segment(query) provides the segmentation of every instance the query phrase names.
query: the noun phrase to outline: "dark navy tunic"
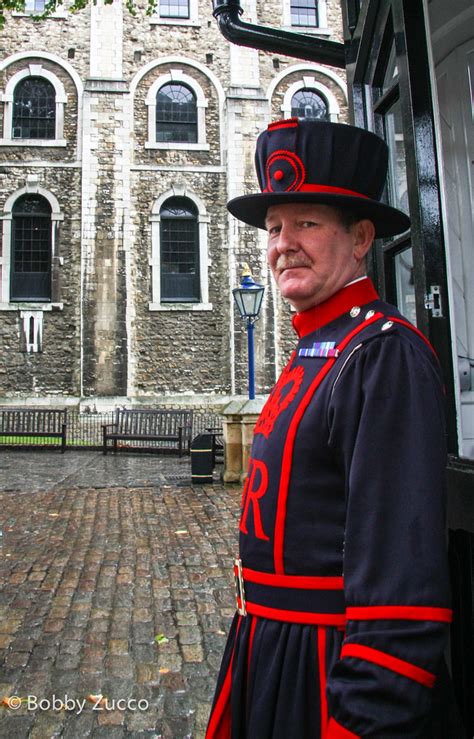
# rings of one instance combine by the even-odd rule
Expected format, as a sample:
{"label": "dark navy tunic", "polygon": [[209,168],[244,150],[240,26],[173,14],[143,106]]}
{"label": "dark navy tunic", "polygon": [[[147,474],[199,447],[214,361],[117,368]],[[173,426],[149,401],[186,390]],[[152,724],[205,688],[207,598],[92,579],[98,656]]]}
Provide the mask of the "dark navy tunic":
{"label": "dark navy tunic", "polygon": [[444,394],[436,358],[426,339],[393,307],[381,302],[368,278],[349,285],[321,305],[293,318],[300,342],[272,392],[256,424],[248,472],[243,494],[240,526],[241,596],[238,603],[246,615],[236,614],[225,651],[207,734],[208,739],[231,737],[235,739],[349,739],[353,737],[385,737],[389,739],[444,736],[442,729],[433,734],[434,695],[441,684],[442,658],[450,617],[445,533],[445,467]]}

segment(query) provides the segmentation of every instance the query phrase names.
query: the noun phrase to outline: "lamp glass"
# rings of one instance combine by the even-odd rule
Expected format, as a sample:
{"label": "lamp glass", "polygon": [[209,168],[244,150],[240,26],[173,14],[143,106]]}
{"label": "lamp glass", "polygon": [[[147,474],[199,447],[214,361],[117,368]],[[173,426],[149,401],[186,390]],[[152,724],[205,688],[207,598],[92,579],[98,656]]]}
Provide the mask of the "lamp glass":
{"label": "lamp glass", "polygon": [[261,307],[263,297],[264,289],[261,285],[257,287],[241,287],[233,289],[233,293],[241,318],[254,317],[258,315]]}

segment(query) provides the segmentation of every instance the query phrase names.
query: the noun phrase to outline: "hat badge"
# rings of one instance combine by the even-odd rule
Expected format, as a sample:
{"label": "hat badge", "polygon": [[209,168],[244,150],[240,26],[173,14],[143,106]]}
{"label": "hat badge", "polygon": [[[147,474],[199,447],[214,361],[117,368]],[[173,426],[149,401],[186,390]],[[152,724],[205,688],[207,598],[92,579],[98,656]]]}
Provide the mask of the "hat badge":
{"label": "hat badge", "polygon": [[306,174],[304,165],[300,157],[293,152],[288,150],[281,149],[273,152],[267,159],[266,168],[266,192],[287,192],[296,191],[300,189],[305,180]]}

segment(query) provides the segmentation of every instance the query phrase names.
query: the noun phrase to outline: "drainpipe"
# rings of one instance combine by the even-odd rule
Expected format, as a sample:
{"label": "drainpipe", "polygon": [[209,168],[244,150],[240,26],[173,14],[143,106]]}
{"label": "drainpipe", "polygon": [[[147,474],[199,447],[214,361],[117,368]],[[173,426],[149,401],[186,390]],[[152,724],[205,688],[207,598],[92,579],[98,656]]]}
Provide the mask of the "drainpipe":
{"label": "drainpipe", "polygon": [[213,14],[217,21],[221,32],[227,40],[239,45],[286,55],[340,68],[345,68],[344,44],[294,32],[246,23],[240,20],[243,10],[238,0],[213,0]]}

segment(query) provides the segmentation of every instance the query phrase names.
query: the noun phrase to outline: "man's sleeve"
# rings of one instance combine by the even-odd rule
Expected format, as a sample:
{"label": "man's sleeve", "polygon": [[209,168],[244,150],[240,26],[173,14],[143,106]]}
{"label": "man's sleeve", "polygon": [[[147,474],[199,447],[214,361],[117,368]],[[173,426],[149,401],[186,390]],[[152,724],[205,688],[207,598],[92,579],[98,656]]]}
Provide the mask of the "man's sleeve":
{"label": "man's sleeve", "polygon": [[329,410],[330,446],[345,476],[347,505],[344,550],[344,573],[347,627],[339,659],[328,676],[327,690],[330,721],[326,739],[350,739],[356,737],[414,738],[420,736],[431,708],[432,693],[446,641],[450,619],[447,557],[446,553],[444,476],[446,459],[443,393],[435,362],[426,350],[399,333],[395,332],[371,340],[357,352],[339,377],[334,389]]}

